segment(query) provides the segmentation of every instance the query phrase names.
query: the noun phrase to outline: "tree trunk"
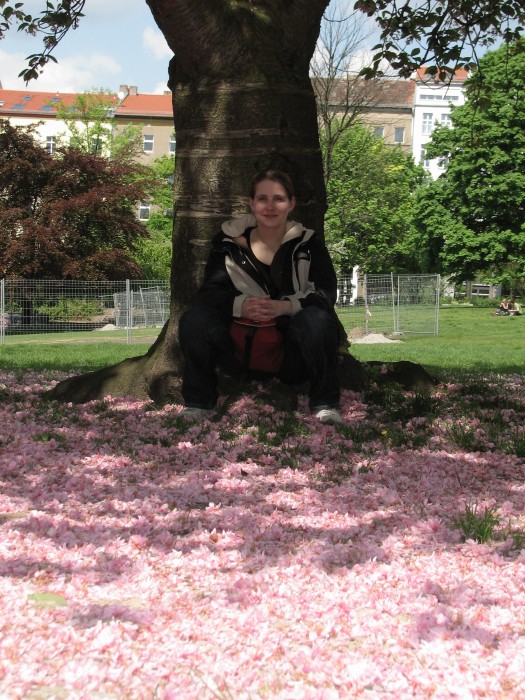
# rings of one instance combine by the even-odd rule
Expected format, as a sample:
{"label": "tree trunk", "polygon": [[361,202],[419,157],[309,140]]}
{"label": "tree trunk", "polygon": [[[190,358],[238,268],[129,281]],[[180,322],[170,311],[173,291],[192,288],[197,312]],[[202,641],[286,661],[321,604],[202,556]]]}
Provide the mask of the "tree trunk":
{"label": "tree trunk", "polygon": [[290,173],[296,187],[298,204],[294,218],[322,234],[326,200],[318,133],[315,98],[309,75],[309,66],[319,33],[322,13],[330,0],[251,0],[247,2],[210,2],[206,0],[146,0],[160,29],[176,55],[170,63],[169,85],[172,90],[175,128],[177,143],[174,189],[174,219],[170,319],[156,342],[145,356],[125,361],[115,366],[67,380],[48,393],[48,397],[71,401],[85,401],[117,394],[179,403],[181,358],[178,346],[178,320],[201,283],[210,240],[225,219],[245,212],[249,185],[253,175],[262,168],[277,167]]}

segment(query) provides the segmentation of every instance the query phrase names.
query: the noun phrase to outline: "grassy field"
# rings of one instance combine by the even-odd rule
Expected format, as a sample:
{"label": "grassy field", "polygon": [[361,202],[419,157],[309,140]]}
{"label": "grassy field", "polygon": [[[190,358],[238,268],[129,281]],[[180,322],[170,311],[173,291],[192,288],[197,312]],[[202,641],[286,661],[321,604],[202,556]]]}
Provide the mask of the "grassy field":
{"label": "grassy field", "polygon": [[[470,374],[484,374],[494,372],[506,374],[525,371],[525,317],[494,317],[491,310],[469,307],[451,307],[440,310],[438,336],[409,334],[400,336],[401,343],[364,344],[352,343],[351,353],[360,361],[380,361],[389,362],[408,360],[421,364],[438,377],[463,377]],[[7,370],[71,370],[88,371],[116,363],[125,358],[144,354],[156,336],[150,329],[133,332],[133,344],[125,345],[125,336],[113,337],[105,334],[103,338],[92,333],[78,333],[8,337],[5,344],[0,346],[0,368]],[[341,310],[340,315],[346,329],[350,332],[357,322],[351,311]]]}
{"label": "grassy field", "polygon": [[[401,335],[402,344],[352,344],[351,351],[356,358],[363,361],[381,361],[390,362],[402,360],[408,360],[421,364],[438,377],[471,374],[483,374],[494,372],[507,374],[525,371],[525,317],[495,317],[490,309],[467,307],[453,307],[440,309],[438,336],[424,335]],[[345,328],[350,329],[343,312],[342,318]]]}

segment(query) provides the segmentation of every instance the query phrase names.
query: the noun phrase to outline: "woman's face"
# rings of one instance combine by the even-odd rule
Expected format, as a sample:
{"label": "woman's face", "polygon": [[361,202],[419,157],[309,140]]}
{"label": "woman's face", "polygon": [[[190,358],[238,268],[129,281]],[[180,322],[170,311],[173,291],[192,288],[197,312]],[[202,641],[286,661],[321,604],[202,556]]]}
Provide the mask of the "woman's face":
{"label": "woman's face", "polygon": [[272,180],[264,180],[257,184],[254,197],[249,199],[249,205],[256,219],[258,225],[267,228],[277,229],[281,227],[284,229],[288,216],[295,206],[295,198],[290,199],[286,190],[281,184]]}

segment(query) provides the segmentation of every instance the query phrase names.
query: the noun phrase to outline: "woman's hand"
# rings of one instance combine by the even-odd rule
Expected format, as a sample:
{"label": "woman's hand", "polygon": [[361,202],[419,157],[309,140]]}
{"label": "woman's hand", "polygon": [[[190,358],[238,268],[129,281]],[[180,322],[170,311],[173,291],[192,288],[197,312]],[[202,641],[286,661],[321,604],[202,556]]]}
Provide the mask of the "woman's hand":
{"label": "woman's hand", "polygon": [[245,317],[255,321],[270,321],[281,315],[291,315],[292,311],[292,303],[288,300],[273,300],[268,296],[263,296],[257,297],[253,296],[248,298],[243,302],[242,309],[242,315]]}

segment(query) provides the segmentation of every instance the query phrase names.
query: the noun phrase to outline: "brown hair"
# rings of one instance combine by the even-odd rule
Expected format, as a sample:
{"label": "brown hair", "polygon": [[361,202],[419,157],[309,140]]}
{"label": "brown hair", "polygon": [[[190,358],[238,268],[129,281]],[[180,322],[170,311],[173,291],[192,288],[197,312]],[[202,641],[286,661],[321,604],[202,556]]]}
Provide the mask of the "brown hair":
{"label": "brown hair", "polygon": [[293,184],[289,175],[283,171],[275,169],[269,169],[258,172],[252,179],[250,190],[250,197],[253,199],[255,195],[256,188],[259,183],[266,180],[270,180],[281,184],[287,193],[290,200],[295,197]]}

